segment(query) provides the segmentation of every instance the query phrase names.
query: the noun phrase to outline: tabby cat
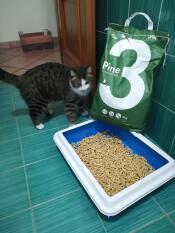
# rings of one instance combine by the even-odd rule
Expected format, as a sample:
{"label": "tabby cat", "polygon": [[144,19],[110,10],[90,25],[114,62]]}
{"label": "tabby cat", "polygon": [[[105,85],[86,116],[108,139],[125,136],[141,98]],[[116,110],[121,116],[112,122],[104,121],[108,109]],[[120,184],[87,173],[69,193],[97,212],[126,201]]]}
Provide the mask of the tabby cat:
{"label": "tabby cat", "polygon": [[34,124],[37,129],[40,129],[44,128],[44,124],[41,121],[41,116],[44,112],[46,114],[51,114],[48,108],[48,102],[53,101],[64,100],[65,112],[70,124],[75,124],[77,118],[79,114],[86,113],[83,108],[92,87],[92,79],[93,77],[91,67],[86,67],[70,68],[58,63],[46,63],[33,68],[22,75],[20,77],[9,73],[0,68],[0,80],[16,86],[20,91],[21,95],[25,101],[29,109],[29,113]]}

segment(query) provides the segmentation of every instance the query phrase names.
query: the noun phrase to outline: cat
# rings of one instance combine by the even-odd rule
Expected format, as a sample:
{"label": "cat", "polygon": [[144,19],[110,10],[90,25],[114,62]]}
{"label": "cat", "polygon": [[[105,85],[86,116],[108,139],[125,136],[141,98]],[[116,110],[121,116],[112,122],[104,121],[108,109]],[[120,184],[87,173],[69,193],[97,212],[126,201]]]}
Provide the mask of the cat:
{"label": "cat", "polygon": [[30,116],[34,125],[37,129],[41,129],[45,127],[42,121],[41,123],[41,118],[42,114],[51,114],[48,107],[49,102],[54,101],[62,100],[64,103],[64,110],[70,124],[75,124],[79,114],[85,114],[88,112],[84,111],[84,104],[88,101],[88,97],[92,89],[92,83],[93,77],[92,70],[90,66],[86,67],[82,67],[72,68],[66,66],[62,64],[49,62],[35,67],[21,75],[20,77],[16,75],[10,73],[0,68],[0,80],[5,82],[16,86],[19,90],[21,94],[28,107]]}

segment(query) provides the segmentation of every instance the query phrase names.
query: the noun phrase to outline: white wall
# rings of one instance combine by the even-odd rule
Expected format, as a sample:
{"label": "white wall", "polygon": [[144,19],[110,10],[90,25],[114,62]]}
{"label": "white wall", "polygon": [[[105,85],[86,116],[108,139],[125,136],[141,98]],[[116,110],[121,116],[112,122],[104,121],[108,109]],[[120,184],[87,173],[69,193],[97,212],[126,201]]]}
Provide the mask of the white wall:
{"label": "white wall", "polygon": [[31,32],[35,32],[40,31],[47,28],[51,31],[53,36],[57,36],[57,32],[56,15],[54,5],[54,0],[0,0],[0,42],[19,40],[18,31],[23,31],[24,33]]}

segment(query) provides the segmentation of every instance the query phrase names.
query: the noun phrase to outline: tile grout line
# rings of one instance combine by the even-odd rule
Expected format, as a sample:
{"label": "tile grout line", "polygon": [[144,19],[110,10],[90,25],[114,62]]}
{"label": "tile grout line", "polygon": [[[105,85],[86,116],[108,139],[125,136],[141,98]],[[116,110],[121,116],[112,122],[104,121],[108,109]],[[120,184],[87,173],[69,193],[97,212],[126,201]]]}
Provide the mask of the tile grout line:
{"label": "tile grout line", "polygon": [[30,210],[30,211],[34,208],[36,208],[43,205],[56,200],[63,197],[76,192],[80,190],[81,189],[77,189],[72,191],[71,191],[56,197],[51,199],[44,202],[42,202],[38,204],[32,206],[28,208],[24,209],[20,211],[18,211],[10,215],[0,218],[0,222],[1,221],[5,219],[7,219],[11,217],[15,216],[19,214]]}
{"label": "tile grout line", "polygon": [[[33,133],[28,135],[22,136],[21,137],[21,138],[25,138],[31,136],[39,134],[40,133]],[[57,128],[54,127],[52,128],[51,128],[47,130],[39,131],[43,133],[51,131]],[[33,125],[33,127],[34,127],[34,126]]]}
{"label": "tile grout line", "polygon": [[45,204],[49,203],[58,199],[64,197],[68,195],[79,191],[81,189],[79,188],[78,188],[74,190],[66,193],[58,196],[50,199],[46,201],[42,202],[38,204],[33,205],[32,208],[36,208]]}
{"label": "tile grout line", "polygon": [[175,133],[174,135],[171,146],[169,152],[170,155],[172,150],[172,149],[175,142]]}
{"label": "tile grout line", "polygon": [[168,108],[164,105],[159,102],[153,98],[152,100],[156,103],[158,104],[170,112],[174,114],[175,114],[175,112],[172,110]]}
{"label": "tile grout line", "polygon": [[128,2],[128,19],[130,15],[130,0]]}
{"label": "tile grout line", "polygon": [[[31,134],[19,137],[13,138],[14,139],[10,140],[11,139],[3,141],[2,144],[10,141],[19,139],[20,141],[20,138],[24,138],[35,135],[40,134],[38,133],[33,133]],[[50,130],[58,129],[54,127],[55,128],[53,128],[46,130],[42,131],[42,133],[52,131]]]}
{"label": "tile grout line", "polygon": [[162,11],[162,7],[163,3],[164,0],[161,0],[161,4],[160,7],[158,20],[157,29],[156,30],[160,29],[159,28],[160,19]]}
{"label": "tile grout line", "polygon": [[31,207],[24,209],[20,211],[18,211],[10,215],[8,215],[4,217],[0,218],[0,221],[2,221],[11,217],[13,217],[17,215],[28,211],[31,210]]}
{"label": "tile grout line", "polygon": [[59,131],[59,127],[55,118],[54,116],[54,120],[57,128]]}
{"label": "tile grout line", "polygon": [[[3,173],[7,172],[11,172],[16,170],[22,168],[33,165],[34,164],[36,164],[40,162],[54,158],[56,158],[58,155],[59,154],[55,155],[57,154],[54,155],[40,160],[38,160],[34,162],[33,162],[20,166],[10,169],[7,170]],[[1,171],[0,173],[1,175]]]}
{"label": "tile grout line", "polygon": [[[32,224],[32,227],[33,233],[36,233],[36,225],[33,211],[32,206],[31,197],[29,187],[27,174],[25,166],[23,167],[25,179],[26,185],[28,200],[30,209],[31,208],[30,212]],[[22,142],[20,136],[20,131],[18,122],[16,118],[17,117],[15,117],[17,129],[18,134],[19,138],[20,147],[21,151],[21,155],[23,163],[24,166],[25,164],[24,154],[23,151]],[[15,107],[14,96],[13,98],[13,107],[15,111]]]}
{"label": "tile grout line", "polygon": [[103,222],[99,214],[97,213],[98,218],[105,232],[106,233],[108,233],[106,227],[105,227]]}
{"label": "tile grout line", "polygon": [[175,222],[171,219],[169,215],[161,206],[158,202],[155,197],[152,197],[152,198],[157,205],[161,210],[163,213],[173,225],[175,228]]}
{"label": "tile grout line", "polygon": [[150,221],[149,222],[142,225],[143,226],[138,227],[135,229],[130,231],[129,233],[135,233],[140,230],[141,230],[150,225],[151,225],[156,222],[166,217],[164,216],[160,216],[162,217],[155,218],[154,220]]}
{"label": "tile grout line", "polygon": [[[26,65],[23,66],[23,68],[19,68],[18,66],[18,68],[16,67],[14,68],[21,69],[26,69],[26,67],[31,65],[37,62],[38,62],[43,59],[49,56],[48,54],[46,57],[44,56],[38,59],[36,57],[36,61],[30,62]],[[20,55],[21,57],[21,54]]]}
{"label": "tile grout line", "polygon": [[108,23],[109,19],[108,10],[109,9],[108,0],[107,1],[107,6],[106,4],[107,8],[107,12],[106,17],[107,22],[105,23],[107,23],[106,27],[108,27]]}
{"label": "tile grout line", "polygon": [[57,157],[57,154],[50,156],[46,158],[42,159],[29,163],[23,166],[30,166],[34,164],[36,164],[43,161]]}
{"label": "tile grout line", "polygon": [[175,55],[169,54],[170,53],[166,53],[166,55],[171,57],[175,58]]}
{"label": "tile grout line", "polygon": [[170,215],[175,213],[175,209],[171,211],[166,214]]}

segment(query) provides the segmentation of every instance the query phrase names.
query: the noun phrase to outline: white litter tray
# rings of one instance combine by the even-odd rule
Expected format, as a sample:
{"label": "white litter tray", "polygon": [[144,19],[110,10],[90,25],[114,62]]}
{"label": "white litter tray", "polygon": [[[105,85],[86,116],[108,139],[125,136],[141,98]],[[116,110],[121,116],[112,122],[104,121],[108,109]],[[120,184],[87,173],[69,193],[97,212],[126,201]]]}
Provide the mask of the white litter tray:
{"label": "white litter tray", "polygon": [[[101,213],[108,216],[113,216],[117,214],[162,185],[169,180],[175,176],[175,161],[167,154],[142,135],[134,132],[132,133],[120,128],[109,125],[100,121],[90,120],[57,132],[54,136],[54,140],[59,149],[63,155],[67,162],[94,203]],[[105,131],[107,130],[117,136],[122,140],[123,144],[131,149],[134,153],[142,155],[155,170],[154,172],[145,177],[121,191],[111,197],[107,195],[107,194],[100,185],[89,170],[80,159],[71,145],[71,143],[75,143],[80,141],[84,138],[90,136],[95,135],[96,133]]]}

